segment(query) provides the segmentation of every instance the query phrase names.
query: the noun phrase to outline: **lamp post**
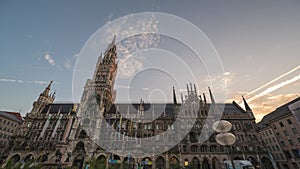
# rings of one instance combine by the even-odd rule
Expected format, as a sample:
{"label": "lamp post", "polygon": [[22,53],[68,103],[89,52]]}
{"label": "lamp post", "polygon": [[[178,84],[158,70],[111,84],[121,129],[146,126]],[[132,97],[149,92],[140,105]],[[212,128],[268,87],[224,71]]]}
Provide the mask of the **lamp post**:
{"label": "lamp post", "polygon": [[215,122],[212,127],[214,131],[220,133],[216,135],[216,142],[221,145],[226,146],[228,147],[229,153],[230,158],[233,169],[235,169],[234,161],[233,160],[231,156],[231,152],[230,145],[234,144],[236,140],[236,139],[235,135],[229,132],[231,130],[232,126],[232,124],[228,121],[224,120],[220,120]]}

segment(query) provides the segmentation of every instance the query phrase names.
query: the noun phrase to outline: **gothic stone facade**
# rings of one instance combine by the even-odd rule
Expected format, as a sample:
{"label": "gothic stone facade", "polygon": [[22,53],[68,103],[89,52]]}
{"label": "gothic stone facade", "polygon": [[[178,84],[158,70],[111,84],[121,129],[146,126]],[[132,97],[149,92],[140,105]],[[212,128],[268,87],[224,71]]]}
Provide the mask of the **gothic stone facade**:
{"label": "gothic stone facade", "polygon": [[[72,166],[76,168],[83,168],[90,159],[94,158],[103,163],[107,167],[116,166],[117,168],[124,167],[136,168],[136,164],[140,164],[145,168],[152,169],[174,168],[179,165],[183,166],[188,163],[191,168],[212,169],[224,168],[223,161],[231,158],[238,159],[248,159],[256,166],[262,168],[264,165],[260,159],[268,157],[266,151],[259,139],[255,118],[252,111],[244,99],[245,109],[241,108],[237,103],[223,104],[215,103],[212,93],[209,89],[211,104],[207,102],[205,95],[197,95],[196,86],[187,86],[188,93],[181,103],[177,103],[175,90],[173,88],[173,103],[163,104],[150,104],[142,102],[133,104],[122,104],[114,103],[115,96],[114,83],[117,71],[115,38],[105,51],[104,57],[100,56],[92,79],[87,80],[82,96],[80,105],[72,103],[62,104],[53,103],[56,94],[49,94],[52,81],[33,104],[32,111],[25,116],[25,121],[16,134],[16,139],[10,141],[10,146],[6,151],[7,158],[16,162],[27,162],[34,161],[42,164],[44,168],[60,166]],[[215,142],[215,132],[204,141],[200,141],[201,131],[213,124],[205,125],[205,121],[215,122],[215,115],[222,115],[221,118],[230,121],[233,126],[232,132],[238,138],[234,145],[227,147],[221,146]],[[159,135],[168,129],[171,130],[177,127],[190,128],[189,132],[185,135],[181,141],[169,150],[159,154],[154,153],[165,146],[153,142],[166,139],[170,144],[182,133],[171,132],[167,135]],[[132,155],[122,156],[118,153],[106,152],[107,146],[101,146],[92,138],[98,134],[107,134],[107,138],[100,139],[100,143],[104,145],[110,144],[110,150],[117,152],[134,145]],[[153,116],[157,114],[161,115],[152,122],[139,122],[138,119],[142,116]],[[139,158],[143,151],[152,152],[153,156]],[[117,130],[119,134],[111,135],[109,129]],[[179,118],[183,120],[175,126],[174,121]],[[155,139],[150,141],[140,141],[146,137]],[[132,138],[124,140],[125,136]],[[220,110],[223,105],[224,111]],[[85,130],[91,128],[96,130]]]}

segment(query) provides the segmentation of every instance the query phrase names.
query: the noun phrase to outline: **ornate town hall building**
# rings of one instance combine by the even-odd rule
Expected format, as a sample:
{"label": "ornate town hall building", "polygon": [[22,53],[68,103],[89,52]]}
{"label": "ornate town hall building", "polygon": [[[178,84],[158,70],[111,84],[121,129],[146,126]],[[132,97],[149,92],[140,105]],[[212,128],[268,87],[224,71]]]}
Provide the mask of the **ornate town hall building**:
{"label": "ornate town hall building", "polygon": [[[173,87],[173,102],[166,104],[151,104],[142,102],[131,104],[123,104],[115,103],[116,93],[114,89],[114,84],[118,66],[116,61],[117,57],[115,38],[101,57],[99,57],[93,78],[86,81],[80,104],[70,103],[63,104],[54,102],[55,98],[55,93],[50,94],[52,81],[33,104],[32,110],[24,116],[25,121],[7,147],[5,153],[8,161],[39,164],[45,168],[58,167],[66,167],[83,168],[89,163],[96,162],[99,167],[114,168],[134,168],[138,166],[149,169],[159,169],[174,168],[187,165],[191,168],[200,169],[219,169],[224,168],[223,161],[230,159],[245,159],[251,161],[256,167],[265,168],[272,168],[271,161],[261,159],[269,159],[267,152],[260,141],[253,113],[244,98],[245,109],[241,108],[236,102],[221,104],[214,101],[212,92],[209,88],[209,104],[205,94],[198,95],[196,85],[187,85],[187,93],[180,103],[177,102],[176,93]],[[201,135],[201,131],[208,130],[217,115],[231,122],[233,127],[231,132],[236,136],[237,140],[232,146],[221,146],[215,140],[215,133],[205,135]],[[169,149],[162,151],[169,144],[173,146]],[[183,138],[177,143],[179,137]],[[146,121],[140,121],[142,117]],[[224,105],[224,110],[220,109]],[[174,122],[179,119],[179,123]],[[188,133],[183,133],[188,129]],[[156,117],[151,121],[146,119],[152,119]]]}

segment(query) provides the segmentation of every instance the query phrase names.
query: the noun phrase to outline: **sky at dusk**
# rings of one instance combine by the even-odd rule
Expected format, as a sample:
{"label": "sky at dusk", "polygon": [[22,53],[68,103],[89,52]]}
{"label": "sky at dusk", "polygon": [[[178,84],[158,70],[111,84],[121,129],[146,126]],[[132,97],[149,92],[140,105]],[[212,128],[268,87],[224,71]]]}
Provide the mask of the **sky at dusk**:
{"label": "sky at dusk", "polygon": [[[6,111],[20,111],[23,115],[30,110],[33,102],[44,89],[50,80],[54,81],[52,87],[56,92],[56,102],[73,102],[72,87],[72,82],[75,64],[83,47],[91,36],[99,29],[105,25],[121,17],[132,14],[144,12],[156,12],[165,13],[177,16],[186,20],[193,24],[205,34],[218,53],[224,70],[222,77],[226,82],[226,102],[234,100],[241,103],[241,95],[245,96],[256,115],[257,120],[261,119],[264,114],[271,112],[274,108],[299,96],[300,82],[300,57],[299,53],[300,39],[300,1],[294,0],[276,1],[278,0],[252,1],[182,1],[139,0],[133,1],[54,1],[0,1],[0,109]],[[133,76],[137,77],[131,81],[132,86],[137,85],[147,92],[151,83],[155,86],[162,86],[168,101],[172,102],[172,85],[156,79],[151,81],[151,76],[155,77],[155,71],[144,75],[150,78],[140,80],[136,73],[143,68],[161,64],[165,68],[172,69],[170,62],[172,57],[170,53],[159,52],[154,50],[151,57],[148,53],[139,52],[145,59],[134,59],[134,69],[121,69],[116,79],[117,101],[122,102],[126,101],[123,82]],[[206,77],[197,78],[199,92],[207,92]],[[177,80],[184,84],[189,82],[183,72],[176,73]],[[147,101],[149,92],[135,94]],[[184,93],[185,89],[181,87],[176,89],[178,98],[180,98],[180,92]],[[218,83],[219,78],[211,76],[211,82]],[[164,44],[163,36],[160,43],[168,50],[168,43]],[[186,35],[192,37],[191,32],[186,31]],[[96,62],[90,66],[93,70]],[[189,55],[188,51],[183,54]],[[181,70],[179,66],[176,70]]]}

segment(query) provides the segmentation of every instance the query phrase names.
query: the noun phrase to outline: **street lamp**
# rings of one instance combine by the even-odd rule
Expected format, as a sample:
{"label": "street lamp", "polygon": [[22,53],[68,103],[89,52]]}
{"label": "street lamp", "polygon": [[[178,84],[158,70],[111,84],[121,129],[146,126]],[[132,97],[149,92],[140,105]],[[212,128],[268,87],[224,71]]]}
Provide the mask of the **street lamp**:
{"label": "street lamp", "polygon": [[189,162],[186,158],[184,162],[185,169],[186,168],[189,166]]}
{"label": "street lamp", "polygon": [[233,160],[231,156],[231,152],[230,145],[234,144],[236,140],[236,139],[235,135],[229,132],[231,130],[232,126],[232,124],[228,121],[224,120],[220,120],[215,122],[212,127],[214,131],[218,132],[219,134],[216,135],[216,142],[221,145],[226,146],[227,146],[229,150],[229,154],[231,162],[233,169],[235,169],[234,161]]}

